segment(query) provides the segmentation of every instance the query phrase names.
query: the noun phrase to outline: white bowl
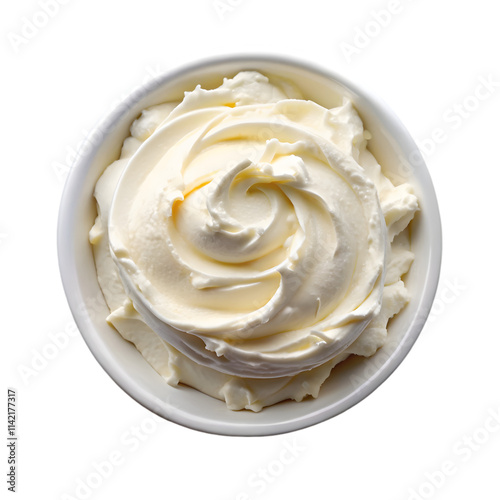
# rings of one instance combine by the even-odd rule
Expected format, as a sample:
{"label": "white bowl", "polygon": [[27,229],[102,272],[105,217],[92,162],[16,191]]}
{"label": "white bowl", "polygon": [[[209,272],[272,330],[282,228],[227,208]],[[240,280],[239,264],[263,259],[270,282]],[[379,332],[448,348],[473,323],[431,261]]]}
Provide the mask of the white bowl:
{"label": "white bowl", "polygon": [[[59,264],[66,295],[75,320],[88,346],[100,364],[120,387],[142,405],[166,419],[194,429],[225,435],[270,435],[292,431],[318,423],[339,414],[359,402],[380,385],[398,366],[409,351],[421,331],[430,310],[438,283],[442,249],[439,211],[431,179],[416,145],[398,119],[384,103],[337,74],[289,58],[262,56],[236,56],[203,61],[166,74],[139,88],[97,126],[92,133],[93,141],[76,161],[67,180],[61,202],[58,231]],[[412,248],[416,258],[404,281],[412,297],[408,306],[389,323],[388,342],[371,358],[352,357],[335,368],[323,386],[317,399],[307,399],[299,403],[288,401],[266,408],[259,413],[228,410],[224,403],[188,387],[171,387],[150,366],[132,344],[128,343],[104,320],[109,312],[98,284],[88,233],[95,219],[94,185],[106,166],[118,157],[123,141],[129,134],[129,126],[145,107],[182,97],[184,91],[191,90],[199,83],[205,88],[220,86],[223,77],[230,77],[245,69],[252,69],[277,75],[294,80],[305,96],[328,108],[339,104],[342,94],[351,99],[367,128],[374,135],[369,147],[389,177],[398,182],[409,180],[415,188],[421,209],[412,223]]]}

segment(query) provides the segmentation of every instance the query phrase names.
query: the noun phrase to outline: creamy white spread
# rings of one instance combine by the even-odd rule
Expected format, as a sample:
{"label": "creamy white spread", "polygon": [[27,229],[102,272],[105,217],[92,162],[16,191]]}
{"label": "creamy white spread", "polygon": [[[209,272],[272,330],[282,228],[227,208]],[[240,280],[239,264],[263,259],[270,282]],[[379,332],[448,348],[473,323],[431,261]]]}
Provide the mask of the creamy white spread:
{"label": "creamy white spread", "polygon": [[370,137],[351,103],[345,99],[342,105],[329,110],[302,97],[292,84],[248,70],[224,81],[218,89],[187,92],[181,102],[166,103],[146,109],[131,127],[131,136],[125,140],[120,157],[105,170],[95,188],[98,216],[90,234],[99,282],[111,313],[107,319],[171,385],[185,384],[226,402],[229,408],[257,410],[289,398],[299,401],[309,394],[315,397],[334,366],[352,354],[372,356],[387,338],[387,322],[410,300],[401,278],[412,263],[407,227],[419,205],[410,184],[393,185],[366,146]]}

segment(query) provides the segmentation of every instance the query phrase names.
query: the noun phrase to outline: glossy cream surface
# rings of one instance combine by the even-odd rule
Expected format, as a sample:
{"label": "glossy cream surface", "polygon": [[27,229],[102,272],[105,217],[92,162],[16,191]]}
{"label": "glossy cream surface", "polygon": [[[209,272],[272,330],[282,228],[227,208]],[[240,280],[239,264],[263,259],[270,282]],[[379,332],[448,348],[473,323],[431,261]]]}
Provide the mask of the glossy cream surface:
{"label": "glossy cream surface", "polygon": [[301,400],[308,395],[315,397],[334,366],[352,353],[370,357],[387,339],[387,321],[410,300],[400,277],[408,271],[413,258],[406,229],[419,205],[410,185],[393,186],[367,148],[370,136],[349,100],[330,110],[303,98],[292,83],[247,70],[224,82],[218,89],[187,91],[182,102],[166,103],[146,109],[131,127],[131,136],[125,140],[120,158],[105,170],[95,188],[98,216],[90,234],[100,284],[110,309],[109,321],[171,385],[183,383],[226,402],[229,408],[258,410],[285,399]]}

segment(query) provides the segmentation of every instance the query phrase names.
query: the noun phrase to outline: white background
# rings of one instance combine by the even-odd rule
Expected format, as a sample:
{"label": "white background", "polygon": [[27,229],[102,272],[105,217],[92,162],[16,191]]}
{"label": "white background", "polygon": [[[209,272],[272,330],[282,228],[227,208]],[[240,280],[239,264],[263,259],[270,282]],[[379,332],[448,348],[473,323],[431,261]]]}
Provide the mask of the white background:
{"label": "white background", "polygon": [[[18,389],[18,499],[118,498],[203,498],[209,500],[301,498],[440,499],[499,498],[500,426],[491,416],[500,412],[499,312],[499,144],[500,86],[498,14],[491,0],[464,1],[398,0],[327,1],[220,0],[217,9],[212,0],[181,1],[53,0],[50,17],[42,14],[41,0],[20,0],[2,5],[1,23],[2,159],[0,186],[0,232],[3,386]],[[444,250],[441,280],[433,313],[416,345],[392,377],[363,402],[332,420],[292,434],[263,438],[231,438],[205,434],[165,421],[155,422],[149,413],[118,388],[97,363],[79,335],[73,333],[71,316],[60,282],[56,252],[56,220],[68,159],[91,127],[125,95],[149,77],[207,56],[251,52],[292,55],[338,72],[379,95],[394,109],[423,149],[438,194],[444,231]],[[287,445],[297,450],[287,464],[279,462]],[[112,471],[95,468],[111,457],[116,459]],[[61,347],[54,350],[53,340],[58,333]],[[7,449],[0,454],[6,473]],[[3,472],[1,490],[8,490]]]}

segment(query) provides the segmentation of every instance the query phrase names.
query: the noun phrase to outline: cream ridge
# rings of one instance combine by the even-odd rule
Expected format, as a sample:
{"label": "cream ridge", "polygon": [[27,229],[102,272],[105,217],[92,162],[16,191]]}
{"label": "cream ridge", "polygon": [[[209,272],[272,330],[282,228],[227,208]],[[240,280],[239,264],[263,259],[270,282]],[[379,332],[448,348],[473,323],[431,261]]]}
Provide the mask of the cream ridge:
{"label": "cream ridge", "polygon": [[408,270],[413,259],[407,227],[419,206],[410,184],[393,185],[367,148],[370,136],[349,100],[340,106],[329,110],[310,100],[304,100],[291,82],[245,70],[212,91],[197,87],[180,102],[164,103],[144,110],[132,126],[119,158],[104,171],[95,188],[98,215],[90,235],[100,285],[110,310],[108,320],[172,386],[183,383],[225,402],[230,409],[260,411],[263,407],[288,399],[301,400],[308,395],[315,397],[334,366],[352,354],[371,356],[387,339],[387,322],[410,300],[401,278]]}

